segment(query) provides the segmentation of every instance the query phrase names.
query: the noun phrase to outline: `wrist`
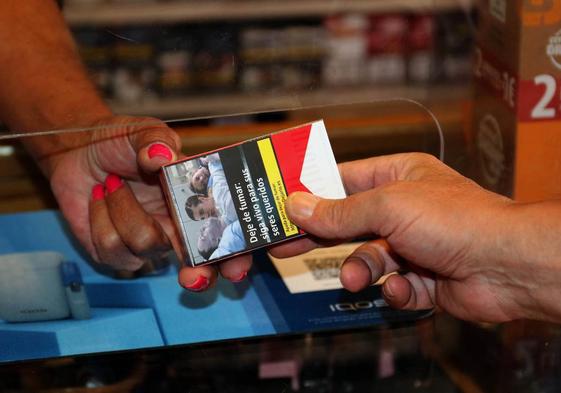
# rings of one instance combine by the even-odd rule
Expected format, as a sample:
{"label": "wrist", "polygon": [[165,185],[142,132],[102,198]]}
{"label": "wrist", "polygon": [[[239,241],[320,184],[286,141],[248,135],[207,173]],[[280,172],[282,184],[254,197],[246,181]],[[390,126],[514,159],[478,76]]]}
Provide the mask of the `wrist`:
{"label": "wrist", "polygon": [[77,150],[85,147],[91,144],[93,132],[97,125],[102,123],[113,116],[108,112],[100,112],[94,113],[89,113],[79,119],[75,119],[73,123],[69,123],[66,128],[64,126],[52,130],[59,131],[48,135],[40,136],[26,136],[22,138],[22,142],[47,178],[50,179],[52,175],[59,163],[67,154],[71,154]]}
{"label": "wrist", "polygon": [[507,280],[509,290],[516,305],[514,312],[517,318],[522,318],[554,321],[561,322],[561,254],[561,204],[557,202],[542,202],[529,204],[515,203],[508,207],[502,227],[499,246],[500,250],[500,263],[503,267]]}
{"label": "wrist", "polygon": [[[16,108],[7,113],[3,113],[2,119],[13,133],[27,133],[86,128],[112,115],[112,111],[99,95],[89,80],[81,80],[77,78],[72,82],[73,89],[69,90],[61,85],[53,98],[42,91],[35,94],[29,93],[26,101]],[[12,108],[4,108],[5,112]],[[83,74],[83,78],[88,77]]]}

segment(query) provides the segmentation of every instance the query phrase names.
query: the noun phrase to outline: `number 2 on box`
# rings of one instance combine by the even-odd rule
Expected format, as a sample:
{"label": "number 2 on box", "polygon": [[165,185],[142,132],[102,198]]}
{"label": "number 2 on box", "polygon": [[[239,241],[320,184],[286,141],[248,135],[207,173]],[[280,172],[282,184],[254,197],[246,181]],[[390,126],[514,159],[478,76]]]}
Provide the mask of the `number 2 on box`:
{"label": "number 2 on box", "polygon": [[534,119],[554,119],[556,116],[556,107],[549,107],[552,105],[557,89],[557,81],[552,75],[542,74],[535,77],[534,80],[535,85],[545,85],[545,90],[543,95],[534,108],[531,113],[531,117]]}

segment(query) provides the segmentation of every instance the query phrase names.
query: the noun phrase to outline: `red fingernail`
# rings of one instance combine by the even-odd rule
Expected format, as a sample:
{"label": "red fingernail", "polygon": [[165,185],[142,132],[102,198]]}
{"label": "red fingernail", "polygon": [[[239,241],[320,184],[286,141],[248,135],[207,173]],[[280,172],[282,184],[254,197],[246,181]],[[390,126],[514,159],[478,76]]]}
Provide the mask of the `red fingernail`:
{"label": "red fingernail", "polygon": [[96,184],[92,189],[92,200],[95,201],[103,200],[105,196],[105,190],[103,185],[101,184]]}
{"label": "red fingernail", "polygon": [[209,285],[209,280],[206,276],[201,275],[191,284],[184,287],[192,291],[196,291],[197,292],[202,291],[208,287]]}
{"label": "red fingernail", "polygon": [[243,281],[246,277],[248,273],[246,271],[242,273],[237,278],[233,279],[231,279],[232,282],[237,283]]}
{"label": "red fingernail", "polygon": [[108,193],[110,194],[114,192],[120,188],[123,184],[123,182],[121,178],[113,174],[109,174],[111,175],[108,175],[105,181],[105,186],[107,190]]}
{"label": "red fingernail", "polygon": [[170,149],[166,146],[160,143],[156,143],[156,144],[151,145],[148,150],[148,155],[151,160],[154,157],[162,157],[169,161],[171,161],[173,157],[173,155]]}

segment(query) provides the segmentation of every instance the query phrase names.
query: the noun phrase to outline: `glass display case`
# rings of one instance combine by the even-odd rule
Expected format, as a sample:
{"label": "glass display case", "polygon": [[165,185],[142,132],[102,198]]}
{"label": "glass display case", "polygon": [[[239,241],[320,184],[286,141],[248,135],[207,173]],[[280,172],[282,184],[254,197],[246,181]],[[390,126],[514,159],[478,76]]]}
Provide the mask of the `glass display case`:
{"label": "glass display case", "polygon": [[244,340],[100,355],[92,355],[3,365],[0,369],[2,391],[10,392],[44,391],[49,392],[142,392],[149,391],[182,392],[188,389],[195,392],[263,391],[310,392],[355,392],[374,391],[433,392],[555,392],[559,390],[559,351],[560,343],[558,326],[540,323],[522,322],[493,326],[462,322],[442,314],[420,322],[386,325],[363,329]]}
{"label": "glass display case", "polygon": [[[96,263],[101,259],[87,237],[92,194],[79,191],[71,197],[50,176],[64,150],[45,150],[55,164],[44,166],[35,146],[50,146],[51,140],[89,140],[93,145],[125,137],[134,147],[134,137],[155,128],[178,136],[182,147],[176,158],[192,156],[323,119],[337,163],[394,153],[421,152],[433,155],[463,175],[496,192],[530,201],[558,192],[552,181],[535,193],[530,172],[552,156],[535,151],[536,140],[512,138],[509,120],[489,112],[496,106],[518,114],[508,103],[531,88],[508,73],[526,66],[508,64],[486,52],[488,36],[498,40],[497,27],[489,22],[488,12],[496,19],[516,13],[503,2],[459,0],[283,0],[65,0],[58,5],[93,89],[109,109],[106,116],[93,122],[78,121],[79,93],[63,121],[13,128],[8,118],[0,135],[0,392],[259,392],[558,392],[561,388],[561,343],[558,325],[531,321],[491,324],[464,322],[437,310],[399,311],[387,307],[378,284],[354,295],[343,289],[338,279],[340,264],[364,238],[296,261],[278,262],[263,250],[257,251],[246,281],[233,283],[221,277],[206,293],[188,293],[177,284],[180,263],[173,253],[142,262],[136,271]],[[131,152],[99,157],[120,162],[134,192],[147,185],[152,192],[159,189],[158,177],[137,173],[142,164]],[[537,152],[528,169],[519,161]],[[536,9],[545,5],[520,3],[520,7]],[[157,209],[166,209],[162,196],[158,194]],[[143,194],[146,210],[155,201]],[[501,91],[487,92],[485,82]],[[554,101],[541,109],[558,109]],[[29,108],[31,118],[41,109]],[[108,174],[100,171],[97,182]]]}

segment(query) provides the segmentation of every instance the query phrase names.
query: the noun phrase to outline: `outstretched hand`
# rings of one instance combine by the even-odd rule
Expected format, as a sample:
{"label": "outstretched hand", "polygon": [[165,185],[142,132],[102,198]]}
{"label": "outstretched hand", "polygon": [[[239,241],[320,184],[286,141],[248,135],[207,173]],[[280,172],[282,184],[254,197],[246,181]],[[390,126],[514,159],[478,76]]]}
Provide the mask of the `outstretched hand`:
{"label": "outstretched hand", "polygon": [[521,290],[519,283],[530,270],[530,266],[514,266],[505,228],[509,228],[514,201],[485,190],[429,155],[421,154],[400,154],[341,164],[340,171],[349,197],[342,200],[327,200],[305,193],[295,193],[288,198],[286,205],[289,218],[313,237],[275,247],[270,252],[276,257],[287,257],[302,253],[316,247],[323,241],[341,241],[370,235],[380,237],[361,246],[344,262],[341,271],[341,282],[350,291],[359,291],[374,283],[383,275],[405,268],[408,272],[402,275],[393,275],[383,284],[383,293],[388,303],[396,308],[412,310],[439,307],[460,318],[483,321],[505,321],[523,316],[518,300]]}
{"label": "outstretched hand", "polygon": [[[60,207],[72,230],[94,260],[120,270],[135,271],[147,263],[159,260],[173,248],[179,253],[179,238],[168,212],[158,179],[158,172],[161,166],[179,158],[181,149],[181,141],[177,134],[164,123],[156,119],[115,116],[93,125],[95,130],[83,133],[75,139],[74,146],[49,158],[51,170],[50,177],[51,187]],[[184,268],[180,271],[179,280],[184,287],[196,291],[203,290],[213,285],[217,277],[216,268],[208,267]],[[247,257],[234,259],[223,264],[219,268],[224,276],[235,281],[243,278],[250,267],[251,259]]]}

